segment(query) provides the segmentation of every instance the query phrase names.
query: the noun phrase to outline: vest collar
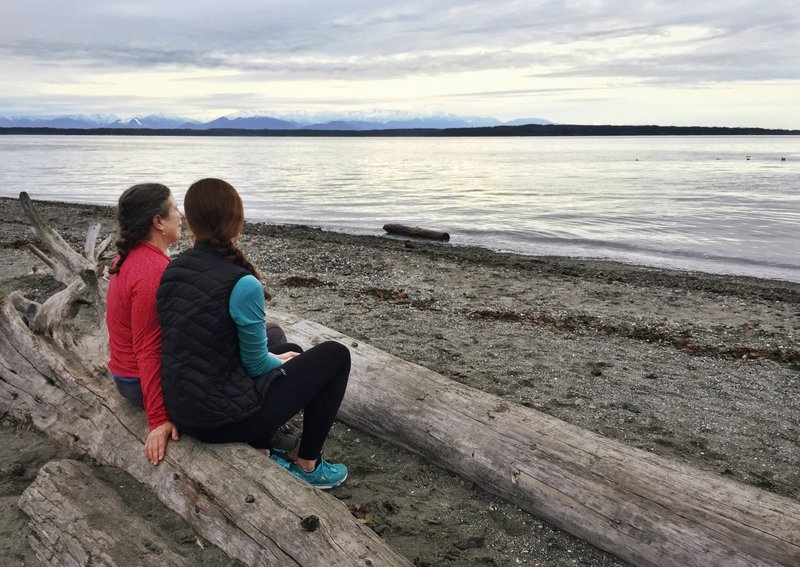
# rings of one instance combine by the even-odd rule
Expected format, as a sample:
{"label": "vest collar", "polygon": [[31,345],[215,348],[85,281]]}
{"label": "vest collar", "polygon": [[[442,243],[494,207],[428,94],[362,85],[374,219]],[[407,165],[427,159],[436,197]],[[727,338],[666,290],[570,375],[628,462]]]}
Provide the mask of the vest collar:
{"label": "vest collar", "polygon": [[198,241],[195,243],[193,248],[198,251],[205,252],[212,252],[218,255],[222,256],[222,254],[212,245],[206,239],[202,241]]}

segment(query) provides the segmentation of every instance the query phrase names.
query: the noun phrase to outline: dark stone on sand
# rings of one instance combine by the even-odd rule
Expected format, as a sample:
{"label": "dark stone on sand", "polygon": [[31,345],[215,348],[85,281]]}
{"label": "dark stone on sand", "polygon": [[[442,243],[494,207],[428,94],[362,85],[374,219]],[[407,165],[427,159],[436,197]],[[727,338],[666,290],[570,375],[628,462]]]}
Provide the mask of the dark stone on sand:
{"label": "dark stone on sand", "polygon": [[382,502],[382,507],[386,512],[390,514],[394,514],[398,512],[399,508],[398,504],[392,500],[386,500]]}
{"label": "dark stone on sand", "polygon": [[641,410],[639,406],[635,404],[631,403],[625,403],[623,407],[623,408],[632,413],[636,413],[637,414],[641,412]]}
{"label": "dark stone on sand", "polygon": [[455,547],[462,551],[472,549],[482,548],[485,543],[485,536],[475,536],[455,543]]}

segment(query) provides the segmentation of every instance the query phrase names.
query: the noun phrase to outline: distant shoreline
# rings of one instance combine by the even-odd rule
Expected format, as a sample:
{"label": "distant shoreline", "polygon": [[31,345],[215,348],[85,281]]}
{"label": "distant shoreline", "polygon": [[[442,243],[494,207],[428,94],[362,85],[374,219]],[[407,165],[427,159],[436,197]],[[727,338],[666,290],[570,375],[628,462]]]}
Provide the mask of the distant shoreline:
{"label": "distant shoreline", "polygon": [[[600,254],[593,255],[589,253],[573,254],[564,251],[546,252],[539,250],[526,250],[492,246],[488,241],[478,242],[450,241],[446,243],[392,235],[386,233],[377,226],[370,231],[361,232],[350,230],[346,227],[290,222],[278,222],[256,218],[246,215],[244,232],[310,233],[321,240],[343,240],[368,245],[375,242],[401,242],[409,248],[436,250],[455,250],[465,254],[483,257],[494,256],[521,259],[526,262],[534,259],[538,262],[552,261],[571,266],[598,266],[609,273],[619,270],[641,270],[683,275],[701,274],[710,278],[727,278],[741,282],[752,281],[770,282],[774,285],[800,286],[800,280],[790,274],[779,275],[729,270],[737,262],[734,258],[727,270],[707,264],[703,267],[690,267],[666,264],[650,257],[650,263],[641,260],[616,258]],[[61,212],[68,210],[74,211],[72,218],[89,215],[112,218],[115,205],[106,203],[72,202],[46,197],[36,197],[33,202],[39,207],[51,207]],[[17,207],[18,197],[0,195],[0,217],[7,208]],[[796,265],[765,264],[761,268],[796,270]]]}
{"label": "distant shoreline", "polygon": [[162,129],[94,128],[88,129],[36,127],[0,127],[0,135],[71,135],[114,136],[192,136],[245,137],[489,137],[493,136],[512,137],[601,136],[739,136],[745,135],[800,136],[800,130],[795,130],[737,127],[665,126],[585,125],[550,125],[501,126],[468,128],[365,130],[292,130],[208,129],[203,130],[181,129]]}

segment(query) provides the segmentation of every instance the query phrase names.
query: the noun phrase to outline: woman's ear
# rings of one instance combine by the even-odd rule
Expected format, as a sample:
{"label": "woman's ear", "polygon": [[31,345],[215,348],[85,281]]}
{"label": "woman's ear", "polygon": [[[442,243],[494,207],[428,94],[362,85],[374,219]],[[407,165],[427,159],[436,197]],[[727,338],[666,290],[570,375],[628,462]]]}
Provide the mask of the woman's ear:
{"label": "woman's ear", "polygon": [[152,219],[152,226],[155,230],[159,232],[163,232],[164,230],[164,226],[162,217],[159,215],[154,215]]}

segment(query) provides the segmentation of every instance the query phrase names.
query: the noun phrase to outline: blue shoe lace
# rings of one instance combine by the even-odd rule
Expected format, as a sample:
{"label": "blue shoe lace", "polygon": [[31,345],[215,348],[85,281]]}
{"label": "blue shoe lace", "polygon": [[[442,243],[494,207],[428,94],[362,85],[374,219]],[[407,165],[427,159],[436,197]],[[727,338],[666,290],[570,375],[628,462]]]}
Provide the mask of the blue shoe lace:
{"label": "blue shoe lace", "polygon": [[348,472],[347,467],[343,464],[332,464],[320,458],[314,470],[310,472],[305,471],[300,466],[295,463],[291,464],[289,471],[296,476],[314,487],[325,490],[336,487],[342,484],[347,477]]}

